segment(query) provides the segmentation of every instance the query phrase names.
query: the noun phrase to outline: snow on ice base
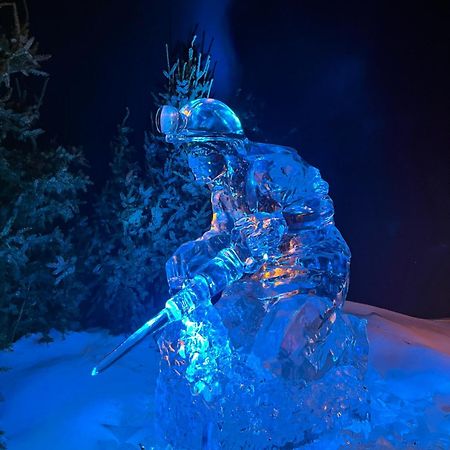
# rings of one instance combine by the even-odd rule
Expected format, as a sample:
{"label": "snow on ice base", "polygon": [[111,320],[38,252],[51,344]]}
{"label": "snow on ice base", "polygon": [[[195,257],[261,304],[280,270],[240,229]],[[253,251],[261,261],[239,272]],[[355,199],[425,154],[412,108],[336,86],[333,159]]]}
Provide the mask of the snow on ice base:
{"label": "snow on ice base", "polygon": [[[37,343],[37,336],[26,337],[15,344],[14,352],[0,352],[0,367],[10,367],[8,371],[0,373],[0,391],[5,400],[0,405],[0,428],[6,432],[8,450],[47,450],[52,449],[83,450],[140,450],[139,443],[147,449],[166,447],[154,430],[154,394],[159,358],[156,349],[143,345],[99,377],[90,377],[90,370],[98,359],[120,341],[121,337],[112,337],[103,332],[68,333],[64,338],[54,333],[55,342],[47,345]],[[347,302],[345,311],[367,319],[370,344],[368,382],[371,399],[371,432],[367,427],[366,438],[348,446],[342,436],[328,436],[302,447],[309,449],[357,448],[362,449],[450,449],[450,321],[421,320],[373,307]]]}

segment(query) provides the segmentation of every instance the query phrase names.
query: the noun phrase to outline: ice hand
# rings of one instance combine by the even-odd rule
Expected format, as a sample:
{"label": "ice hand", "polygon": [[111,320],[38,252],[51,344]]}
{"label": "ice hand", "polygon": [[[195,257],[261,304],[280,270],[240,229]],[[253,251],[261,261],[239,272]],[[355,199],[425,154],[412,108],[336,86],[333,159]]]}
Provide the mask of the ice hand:
{"label": "ice hand", "polygon": [[191,278],[193,273],[192,266],[201,254],[200,248],[201,244],[199,245],[195,240],[184,244],[179,247],[173,256],[170,257],[166,264],[166,270],[167,278],[171,292],[176,292],[181,289],[184,283]]}
{"label": "ice hand", "polygon": [[278,247],[287,228],[286,223],[282,215],[277,215],[266,213],[256,213],[242,218],[237,221],[232,231],[232,242],[240,254],[245,260],[249,272],[253,272],[270,257],[278,255]]}
{"label": "ice hand", "polygon": [[222,234],[218,234],[206,233],[203,238],[188,242],[180,246],[174,254],[166,263],[166,273],[170,289],[172,293],[178,292],[188,280],[193,278],[197,272],[199,268],[210,260],[222,249],[229,245],[229,237]]}

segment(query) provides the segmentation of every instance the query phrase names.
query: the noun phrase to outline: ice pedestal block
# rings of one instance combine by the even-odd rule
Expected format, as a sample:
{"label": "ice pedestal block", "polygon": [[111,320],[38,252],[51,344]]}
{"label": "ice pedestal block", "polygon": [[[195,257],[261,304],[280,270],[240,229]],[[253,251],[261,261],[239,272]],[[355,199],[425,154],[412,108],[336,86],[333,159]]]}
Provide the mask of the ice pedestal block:
{"label": "ice pedestal block", "polygon": [[[235,249],[243,265],[242,276],[225,286],[213,300],[214,306],[199,305],[165,328],[158,341],[162,357],[156,397],[159,427],[167,442],[176,449],[293,448],[312,442],[328,433],[342,433],[343,441],[367,432],[370,418],[369,396],[365,383],[368,347],[365,321],[342,313],[349,282],[350,252],[345,241],[334,224],[334,211],[327,184],[321,177],[319,171],[304,161],[295,150],[275,145],[254,143],[247,140],[234,113],[223,103],[209,99],[190,102],[178,112],[179,117],[170,121],[174,127],[164,126],[168,141],[182,146],[189,153],[189,163],[195,177],[210,187],[213,213],[211,229],[195,241],[182,245],[168,261],[166,267],[170,289],[175,293],[205,268],[208,261],[225,248]],[[227,280],[227,273],[216,275]]]}
{"label": "ice pedestal block", "polygon": [[[230,449],[239,448],[260,449],[278,447],[292,448],[314,440],[325,434],[366,427],[369,419],[369,396],[364,381],[367,353],[365,322],[337,311],[324,321],[324,314],[330,306],[329,300],[303,295],[288,301],[296,304],[295,310],[282,301],[271,306],[263,315],[256,304],[246,299],[239,293],[222,298],[215,307],[205,311],[197,310],[192,318],[171,325],[160,340],[163,357],[156,396],[159,427],[167,442],[177,449],[218,448]],[[256,320],[238,321],[231,313],[243,317],[247,314]],[[167,341],[167,336],[181,336],[175,343]],[[293,319],[287,321],[282,319],[287,315]]]}

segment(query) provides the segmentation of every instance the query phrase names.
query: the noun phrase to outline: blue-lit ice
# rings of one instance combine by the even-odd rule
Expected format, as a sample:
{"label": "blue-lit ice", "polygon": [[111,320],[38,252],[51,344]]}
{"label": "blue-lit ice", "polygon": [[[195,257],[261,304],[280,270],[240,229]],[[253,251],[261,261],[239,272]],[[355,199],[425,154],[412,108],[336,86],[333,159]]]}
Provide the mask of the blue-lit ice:
{"label": "blue-lit ice", "polygon": [[[0,404],[0,430],[4,430],[7,448],[13,450],[136,450],[140,448],[159,450],[171,449],[153,426],[156,422],[154,394],[160,356],[146,345],[139,346],[100,377],[89,377],[89,367],[106,351],[120,342],[120,338],[109,335],[106,331],[97,330],[86,332],[50,333],[55,342],[43,345],[38,334],[23,338],[14,344],[14,351],[0,351],[0,367],[9,367],[8,371],[0,371],[0,395],[4,397]],[[427,450],[449,450],[450,444],[450,321],[417,319],[367,305],[345,302],[344,310],[367,318],[370,347],[368,369],[366,377],[371,398],[371,430],[368,436],[360,439],[357,445],[343,445],[343,437],[356,438],[351,431],[347,435],[326,433],[301,450],[335,450],[340,448],[356,450],[408,449]],[[172,421],[172,433],[178,433],[177,428],[193,427],[193,419],[185,423]],[[172,419],[177,405],[166,405],[168,414]]]}
{"label": "blue-lit ice", "polygon": [[[277,145],[255,143],[246,139],[238,117],[224,104],[210,98],[188,103],[179,111],[169,106],[161,111],[160,125],[168,140],[187,152],[190,166],[197,180],[208,185],[211,191],[213,218],[210,230],[197,240],[183,244],[168,262],[166,268],[171,292],[184,298],[177,300],[174,309],[180,311],[179,319],[166,326],[159,338],[162,360],[156,396],[159,426],[167,442],[176,449],[213,448],[295,448],[330,433],[343,436],[343,443],[357,439],[369,431],[369,397],[365,382],[368,349],[365,321],[341,312],[349,284],[350,250],[333,222],[333,203],[328,194],[328,184],[321,178],[319,170],[306,163],[295,150]],[[196,292],[184,301],[186,289]]]}

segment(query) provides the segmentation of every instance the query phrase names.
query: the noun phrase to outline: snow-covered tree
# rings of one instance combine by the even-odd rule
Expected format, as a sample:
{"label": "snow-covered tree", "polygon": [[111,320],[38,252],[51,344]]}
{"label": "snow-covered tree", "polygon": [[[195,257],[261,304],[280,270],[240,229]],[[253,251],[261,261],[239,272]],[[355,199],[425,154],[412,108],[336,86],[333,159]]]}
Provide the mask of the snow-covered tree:
{"label": "snow-covered tree", "polygon": [[0,346],[7,346],[22,335],[32,332],[42,332],[44,337],[51,328],[65,329],[78,319],[78,306],[82,289],[77,283],[76,276],[78,262],[71,236],[71,228],[79,217],[80,193],[86,190],[89,180],[82,171],[83,157],[78,149],[47,144],[42,137],[43,130],[38,127],[39,112],[48,78],[46,73],[41,70],[41,63],[49,57],[38,54],[36,43],[29,33],[28,24],[20,25],[14,3],[0,4],[2,12],[10,9],[12,18],[10,30],[2,30],[0,37],[0,281]]}
{"label": "snow-covered tree", "polygon": [[[116,332],[127,331],[138,325],[156,309],[162,305],[168,294],[168,288],[165,276],[165,263],[178,246],[185,241],[196,238],[208,227],[210,216],[209,195],[206,189],[196,185],[188,168],[186,155],[170,146],[154,130],[145,135],[145,162],[140,164],[135,150],[129,141],[130,130],[127,124],[128,115],[119,127],[117,135],[112,144],[114,153],[110,178],[96,204],[93,225],[94,230],[87,258],[91,273],[88,322],[103,325]],[[155,110],[164,103],[179,107],[190,100],[209,96],[213,80],[209,51],[204,52],[196,46],[195,38],[187,45],[175,51],[179,56],[171,63],[168,49],[166,45],[167,69],[163,71],[165,85],[161,92],[154,95]]]}

